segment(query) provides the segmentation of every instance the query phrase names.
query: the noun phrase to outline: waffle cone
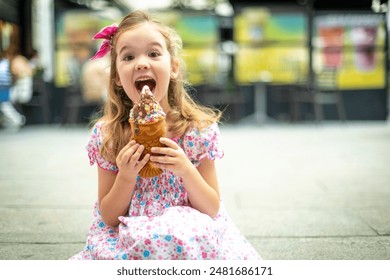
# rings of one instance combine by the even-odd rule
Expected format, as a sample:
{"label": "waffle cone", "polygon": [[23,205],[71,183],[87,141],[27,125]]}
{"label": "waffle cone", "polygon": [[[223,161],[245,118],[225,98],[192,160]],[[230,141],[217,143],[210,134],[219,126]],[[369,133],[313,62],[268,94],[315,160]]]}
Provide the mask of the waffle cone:
{"label": "waffle cone", "polygon": [[[160,143],[159,139],[166,136],[166,125],[165,118],[162,118],[154,122],[142,124],[137,124],[131,120],[130,123],[132,135],[130,140],[134,140],[138,143],[144,145],[145,148],[140,158],[141,160],[147,153],[151,154],[151,147],[161,147],[164,145]],[[153,177],[158,175],[162,173],[161,169],[154,166],[154,164],[149,160],[146,165],[142,168],[139,174],[142,177]]]}

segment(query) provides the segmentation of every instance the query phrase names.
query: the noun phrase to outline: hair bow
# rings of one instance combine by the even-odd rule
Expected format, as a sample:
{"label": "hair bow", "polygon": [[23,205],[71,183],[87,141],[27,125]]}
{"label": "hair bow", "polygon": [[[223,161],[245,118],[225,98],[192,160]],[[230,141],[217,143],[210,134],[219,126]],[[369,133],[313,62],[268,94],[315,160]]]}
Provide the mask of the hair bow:
{"label": "hair bow", "polygon": [[92,60],[97,59],[103,57],[110,51],[111,45],[111,40],[117,31],[118,27],[117,24],[113,24],[105,27],[96,34],[93,38],[94,39],[105,39],[96,53],[91,59]]}

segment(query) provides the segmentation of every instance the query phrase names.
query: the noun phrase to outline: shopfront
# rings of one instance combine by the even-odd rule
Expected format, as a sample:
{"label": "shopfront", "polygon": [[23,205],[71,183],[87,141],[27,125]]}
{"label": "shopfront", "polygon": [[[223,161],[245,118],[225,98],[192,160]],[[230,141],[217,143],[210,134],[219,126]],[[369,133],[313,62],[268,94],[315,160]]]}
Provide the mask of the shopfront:
{"label": "shopfront", "polygon": [[[266,117],[284,121],[316,120],[314,101],[299,92],[304,90],[303,85],[321,84],[325,78],[330,76],[326,73],[332,72],[335,87],[341,96],[343,109],[347,120],[386,120],[388,113],[388,66],[388,43],[386,20],[386,13],[375,13],[371,8],[371,1],[358,1],[349,6],[345,3],[333,1],[257,1],[231,1],[235,7],[234,26],[234,40],[237,44],[237,51],[235,56],[234,75],[236,82],[246,91],[253,90],[256,105],[256,99],[266,104],[254,108],[254,113],[262,107]],[[340,119],[336,106],[329,104],[320,105],[324,112],[323,119]]]}

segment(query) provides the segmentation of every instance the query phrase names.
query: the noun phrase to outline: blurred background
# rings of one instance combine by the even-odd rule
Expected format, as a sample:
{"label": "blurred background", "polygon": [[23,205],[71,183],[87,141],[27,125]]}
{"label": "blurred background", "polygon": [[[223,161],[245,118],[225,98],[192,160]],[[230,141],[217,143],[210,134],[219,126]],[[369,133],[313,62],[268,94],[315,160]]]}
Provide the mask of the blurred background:
{"label": "blurred background", "polygon": [[[353,121],[358,120],[387,120],[389,107],[388,78],[388,2],[381,0],[359,0],[349,3],[333,0],[255,0],[251,1],[219,0],[174,0],[156,1],[110,0],[0,0],[0,51],[10,54],[11,65],[16,54],[28,59],[33,68],[31,96],[20,100],[11,97],[12,103],[18,113],[25,117],[18,125],[87,123],[98,111],[106,95],[105,81],[108,74],[108,60],[88,61],[102,42],[92,40],[93,35],[103,27],[114,22],[119,23],[122,17],[130,11],[138,9],[148,10],[161,20],[177,30],[184,42],[184,57],[188,67],[188,78],[194,89],[192,95],[202,103],[224,109],[224,120],[229,123],[274,121],[286,123],[331,120]],[[7,100],[3,93],[2,101]]]}

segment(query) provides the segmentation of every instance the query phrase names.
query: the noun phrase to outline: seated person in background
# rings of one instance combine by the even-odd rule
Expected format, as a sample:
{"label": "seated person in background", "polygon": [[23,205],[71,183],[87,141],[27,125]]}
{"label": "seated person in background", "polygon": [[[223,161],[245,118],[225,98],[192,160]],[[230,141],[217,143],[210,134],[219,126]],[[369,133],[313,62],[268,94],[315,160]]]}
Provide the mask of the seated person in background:
{"label": "seated person in background", "polygon": [[110,62],[107,58],[97,60],[90,60],[86,62],[83,66],[82,73],[82,93],[84,101],[88,102],[101,102],[105,100],[107,95],[108,86],[110,70]]}
{"label": "seated person in background", "polygon": [[17,52],[17,51],[10,48],[9,51],[11,69],[11,73],[13,77],[13,82],[11,87],[10,96],[10,100],[13,104],[17,103],[19,104],[23,104],[27,103],[31,100],[33,92],[33,68],[30,64],[28,59]]}

